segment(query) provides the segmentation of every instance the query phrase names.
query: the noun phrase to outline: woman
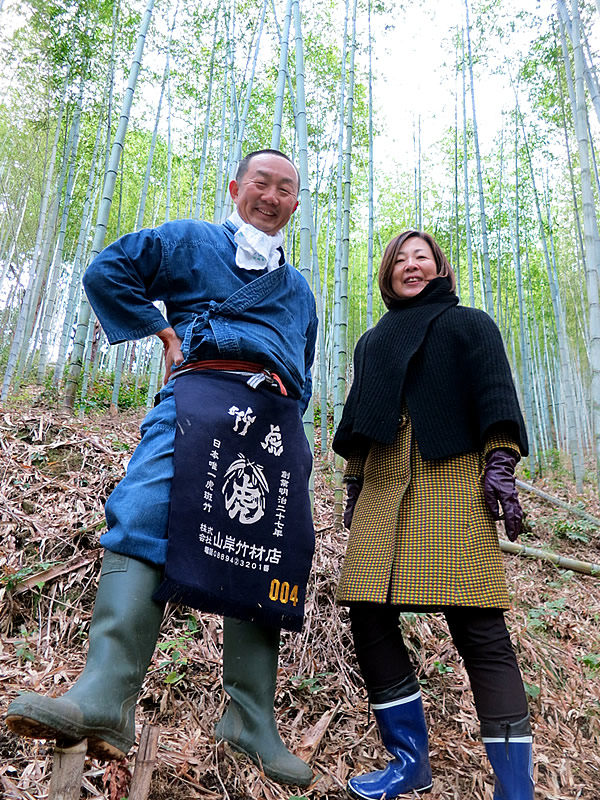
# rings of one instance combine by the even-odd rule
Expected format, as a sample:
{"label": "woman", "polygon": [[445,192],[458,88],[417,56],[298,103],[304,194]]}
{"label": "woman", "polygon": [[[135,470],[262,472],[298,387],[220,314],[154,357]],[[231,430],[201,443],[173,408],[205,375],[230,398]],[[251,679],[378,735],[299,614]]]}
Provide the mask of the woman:
{"label": "woman", "polygon": [[338,590],[338,602],[348,605],[357,658],[384,744],[393,757],[385,769],[350,779],[347,789],[351,797],[390,800],[404,793],[429,791],[432,785],[426,726],[420,691],[398,624],[401,610],[442,611],[469,676],[486,750],[496,777],[495,800],[533,800],[531,729],[523,683],[502,613],[510,606],[495,524],[501,502],[508,538],[517,539],[523,516],[515,489],[514,466],[527,451],[527,437],[501,335],[487,313],[458,305],[453,271],[439,246],[429,234],[408,229],[388,243],[379,272],[379,286],[388,311],[356,345],[354,380],[332,448],[347,460],[345,476],[349,496],[344,516],[350,535]]}

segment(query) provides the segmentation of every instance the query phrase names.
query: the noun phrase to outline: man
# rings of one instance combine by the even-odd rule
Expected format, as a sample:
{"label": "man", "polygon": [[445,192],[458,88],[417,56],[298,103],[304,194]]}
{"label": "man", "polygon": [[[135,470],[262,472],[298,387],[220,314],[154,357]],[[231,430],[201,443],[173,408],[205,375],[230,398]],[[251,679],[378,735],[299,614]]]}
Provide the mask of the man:
{"label": "man", "polygon": [[[100,252],[84,276],[84,287],[111,344],[156,334],[164,345],[166,372],[159,403],[148,413],[141,426],[142,439],[132,457],[125,476],[106,502],[107,531],[100,539],[106,549],[89,635],[89,648],[85,670],[70,690],[57,699],[25,693],[12,703],[5,717],[9,729],[24,736],[72,742],[87,738],[89,755],[116,759],[127,753],[135,739],[135,704],[156,643],[166,599],[184,600],[203,610],[224,613],[224,684],[231,701],[215,733],[252,758],[270,777],[283,783],[307,786],[312,778],[311,768],[288,751],[276,731],[273,706],[281,625],[298,631],[314,538],[308,505],[307,478],[310,467],[306,440],[301,438],[301,416],[309,401],[317,322],[313,295],[304,278],[284,260],[281,233],[297,206],[299,179],[295,165],[279,151],[263,150],[246,155],[229,187],[236,209],[223,226],[183,219],[124,236]],[[153,303],[165,301],[167,321]]]}

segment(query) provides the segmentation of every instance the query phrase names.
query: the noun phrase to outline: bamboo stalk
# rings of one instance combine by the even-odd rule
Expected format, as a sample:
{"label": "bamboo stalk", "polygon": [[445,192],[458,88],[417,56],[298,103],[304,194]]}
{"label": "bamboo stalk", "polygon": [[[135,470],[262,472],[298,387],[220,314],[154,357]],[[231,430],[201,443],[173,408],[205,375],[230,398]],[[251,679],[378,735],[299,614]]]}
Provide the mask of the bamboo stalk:
{"label": "bamboo stalk", "polygon": [[[101,204],[98,212],[95,233],[89,261],[102,250],[104,242],[117,176],[117,172],[128,126],[133,98],[139,73],[145,41],[151,18],[154,0],[148,0],[138,35],[135,52],[130,70],[128,83],[125,91],[119,124],[111,150],[109,163],[105,175]],[[83,365],[84,347],[91,316],[91,307],[85,296],[81,301],[78,321],[73,344],[73,348],[63,403],[66,408],[73,410],[78,379]]]}
{"label": "bamboo stalk", "polygon": [[595,564],[565,557],[553,552],[527,546],[504,540],[500,540],[500,548],[502,552],[530,557],[552,562],[557,566],[561,568],[590,575],[595,577],[600,576],[600,564]]}
{"label": "bamboo stalk", "polygon": [[49,800],[78,800],[81,794],[81,783],[87,750],[87,739],[85,739],[71,747],[64,747],[56,746],[54,752],[52,774],[49,792]]}
{"label": "bamboo stalk", "polygon": [[472,48],[471,44],[468,0],[465,0],[466,22],[465,28],[467,38],[470,90],[472,105],[473,138],[476,160],[476,170],[478,186],[480,213],[481,241],[483,254],[484,287],[482,291],[484,307],[489,315],[494,319],[494,301],[492,288],[487,227],[487,221],[485,206],[481,158],[476,111]]}
{"label": "bamboo stalk", "polygon": [[591,177],[591,168],[589,155],[590,145],[587,122],[587,109],[584,82],[584,62],[580,36],[580,22],[578,6],[576,0],[572,0],[572,40],[574,60],[575,90],[575,106],[572,110],[578,144],[585,248],[585,267],[588,309],[589,360],[591,375],[590,393],[596,456],[596,477],[600,490],[600,288],[600,270],[598,265],[600,260],[600,232]]}
{"label": "bamboo stalk", "polygon": [[464,29],[461,36],[462,57],[462,101],[463,123],[463,162],[465,226],[469,288],[469,306],[475,307],[473,268],[472,247],[472,235],[469,194],[468,155],[468,136],[466,102],[466,69],[464,39]]}

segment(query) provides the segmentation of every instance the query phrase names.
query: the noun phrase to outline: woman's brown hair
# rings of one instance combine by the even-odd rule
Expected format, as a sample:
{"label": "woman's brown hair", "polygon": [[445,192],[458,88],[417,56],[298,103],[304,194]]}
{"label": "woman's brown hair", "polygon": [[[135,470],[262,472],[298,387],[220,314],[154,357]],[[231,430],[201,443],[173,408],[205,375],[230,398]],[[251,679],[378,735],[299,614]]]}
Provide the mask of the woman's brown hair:
{"label": "woman's brown hair", "polygon": [[428,233],[410,229],[393,238],[388,244],[383,255],[378,275],[379,286],[383,301],[388,308],[398,298],[392,289],[392,274],[400,251],[403,245],[408,239],[416,237],[426,242],[432,250],[437,269],[437,276],[442,277],[447,277],[450,282],[452,293],[456,292],[456,279],[454,271],[444,253],[433,237]]}

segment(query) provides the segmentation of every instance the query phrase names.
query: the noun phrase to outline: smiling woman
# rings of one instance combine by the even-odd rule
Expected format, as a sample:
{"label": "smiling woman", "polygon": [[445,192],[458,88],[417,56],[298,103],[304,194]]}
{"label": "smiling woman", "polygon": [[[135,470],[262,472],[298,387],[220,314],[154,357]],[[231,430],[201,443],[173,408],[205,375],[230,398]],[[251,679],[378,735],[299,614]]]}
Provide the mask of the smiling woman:
{"label": "smiling woman", "polygon": [[401,611],[444,612],[453,641],[467,669],[485,746],[496,777],[496,798],[533,800],[531,729],[523,683],[504,619],[509,600],[495,525],[501,503],[508,537],[513,541],[520,531],[522,515],[515,486],[514,468],[521,454],[527,454],[527,436],[499,329],[483,311],[458,305],[453,272],[442,250],[429,234],[410,229],[395,237],[386,248],[379,274],[380,289],[388,312],[359,340],[355,352],[355,377],[332,447],[347,460],[345,476],[349,494],[343,521],[351,529],[337,593],[338,602],[348,606],[356,654],[385,747],[392,756],[385,769],[350,778],[347,790],[356,800],[389,800],[413,791],[428,792],[432,786],[427,731],[419,684],[398,624]]}
{"label": "smiling woman", "polygon": [[394,293],[401,298],[407,298],[415,296],[425,287],[430,280],[437,276],[437,266],[431,249],[427,243],[418,237],[412,237],[405,242],[398,254],[392,273],[391,282]]}
{"label": "smiling woman", "polygon": [[437,277],[448,277],[452,293],[456,291],[456,280],[455,275],[444,253],[431,235],[423,231],[408,230],[393,238],[388,244],[384,253],[379,272],[379,282],[382,298],[387,307],[396,300],[413,298],[422,291],[430,281]]}

